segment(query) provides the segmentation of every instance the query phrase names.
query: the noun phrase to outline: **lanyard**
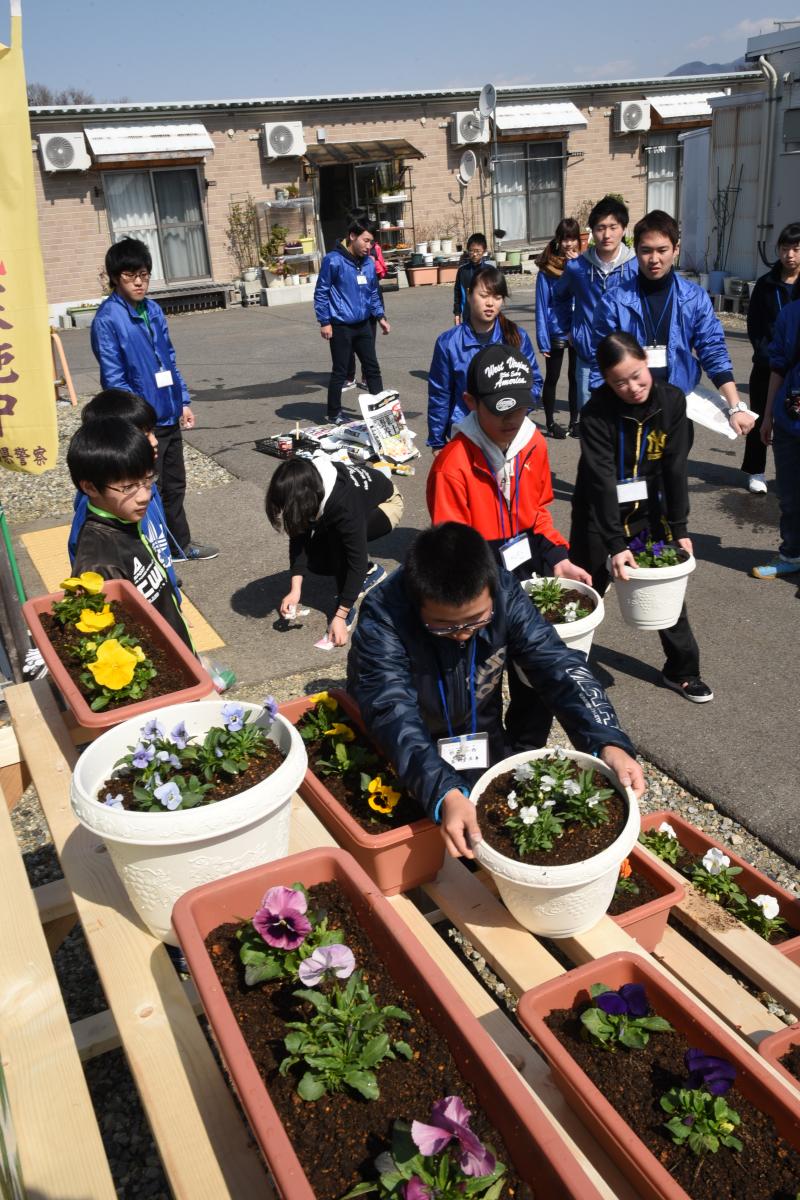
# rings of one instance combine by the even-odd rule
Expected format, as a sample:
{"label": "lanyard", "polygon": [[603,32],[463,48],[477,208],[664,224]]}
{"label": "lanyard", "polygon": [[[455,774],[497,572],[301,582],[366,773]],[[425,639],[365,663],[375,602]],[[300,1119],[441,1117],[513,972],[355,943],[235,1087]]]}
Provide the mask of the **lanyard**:
{"label": "lanyard", "polygon": [[[514,514],[509,503],[508,508],[510,537],[516,536],[520,529],[519,512],[519,479],[520,471],[519,462],[520,454],[514,457]],[[499,525],[500,529],[500,536],[505,540],[506,536],[505,527],[506,500],[501,487],[485,453],[484,455],[486,465],[497,492]]]}
{"label": "lanyard", "polygon": [[[624,429],[623,422],[620,418],[618,435],[619,439],[619,481],[624,482],[626,478],[625,471],[624,438]],[[647,444],[645,434],[648,422],[646,420],[641,427],[641,443],[638,461],[634,470],[633,478],[637,478],[641,469]]]}
{"label": "lanyard", "polygon": [[[477,633],[472,637],[472,651],[469,672],[469,690],[471,705],[472,727],[471,732],[473,736],[477,731],[477,708],[475,688]],[[442,707],[450,737],[454,736],[452,725],[447,704],[444,681],[440,672],[438,679],[438,686]]]}
{"label": "lanyard", "polygon": [[151,342],[152,349],[158,365],[159,370],[163,370],[164,365],[160,355],[156,346],[155,333],[150,321],[149,316],[145,307],[141,313],[136,309],[137,316],[141,319]]}
{"label": "lanyard", "polygon": [[673,304],[673,294],[675,286],[675,278],[673,274],[668,296],[661,313],[657,325],[654,321],[652,307],[647,299],[641,292],[641,288],[639,288],[643,311],[643,315],[646,314],[645,326],[649,323],[652,334],[652,339],[649,344],[654,346],[658,344],[658,336],[660,329],[665,317],[669,316],[671,312]]}
{"label": "lanyard", "polygon": [[778,285],[775,290],[778,307],[778,311],[781,312],[784,305],[782,293],[782,288]]}

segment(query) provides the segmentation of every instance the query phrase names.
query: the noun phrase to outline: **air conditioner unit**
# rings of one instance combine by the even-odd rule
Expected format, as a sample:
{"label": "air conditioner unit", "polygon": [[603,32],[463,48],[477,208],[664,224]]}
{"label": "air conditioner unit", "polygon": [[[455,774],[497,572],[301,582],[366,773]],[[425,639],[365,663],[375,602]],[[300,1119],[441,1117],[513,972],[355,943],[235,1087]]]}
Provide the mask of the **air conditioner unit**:
{"label": "air conditioner unit", "polygon": [[306,150],[306,144],[303,133],[302,122],[289,122],[279,123],[266,123],[262,126],[263,146],[264,156],[268,158],[277,158],[303,155]]}
{"label": "air conditioner unit", "polygon": [[614,113],[615,117],[614,129],[616,133],[632,133],[649,130],[651,124],[650,105],[644,100],[619,102],[615,107]]}
{"label": "air conditioner unit", "polygon": [[451,143],[457,146],[480,143],[487,143],[489,139],[489,122],[475,110],[454,112],[451,128]]}
{"label": "air conditioner unit", "polygon": [[38,135],[39,147],[44,170],[49,173],[65,171],[85,171],[91,169],[92,163],[85,144],[84,133],[42,134]]}

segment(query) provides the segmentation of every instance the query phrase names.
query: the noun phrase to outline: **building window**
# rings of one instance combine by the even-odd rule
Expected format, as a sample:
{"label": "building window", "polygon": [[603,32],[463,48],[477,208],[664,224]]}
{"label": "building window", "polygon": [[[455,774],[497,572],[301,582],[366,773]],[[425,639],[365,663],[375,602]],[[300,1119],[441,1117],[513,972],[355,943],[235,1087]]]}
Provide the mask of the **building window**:
{"label": "building window", "polygon": [[529,242],[551,238],[563,214],[563,143],[559,141],[507,143],[498,145],[497,180],[499,226],[505,230],[505,242]]}
{"label": "building window", "polygon": [[670,133],[662,131],[658,131],[650,135],[645,150],[647,162],[647,211],[661,210],[666,212],[677,220],[679,216],[679,204],[682,154],[677,132]]}
{"label": "building window", "polygon": [[198,173],[195,168],[108,172],[104,176],[104,188],[113,239],[118,241],[125,237],[137,238],[146,244],[153,257],[153,281],[168,284],[210,277],[208,250],[200,196]]}

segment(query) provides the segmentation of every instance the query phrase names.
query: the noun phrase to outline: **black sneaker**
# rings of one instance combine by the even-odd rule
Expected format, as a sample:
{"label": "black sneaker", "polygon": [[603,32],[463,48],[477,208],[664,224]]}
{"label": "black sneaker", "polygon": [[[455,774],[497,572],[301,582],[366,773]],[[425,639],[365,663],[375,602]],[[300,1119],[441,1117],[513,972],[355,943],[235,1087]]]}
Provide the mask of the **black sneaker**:
{"label": "black sneaker", "polygon": [[379,563],[370,563],[360,592],[358,598],[359,599],[363,598],[371,589],[381,583],[386,577],[386,571]]}
{"label": "black sneaker", "polygon": [[704,703],[712,701],[714,697],[712,689],[698,677],[689,677],[682,680],[673,680],[662,673],[662,680],[665,686],[677,692],[690,702],[697,703]]}
{"label": "black sneaker", "polygon": [[579,427],[577,422],[572,422],[574,423],[570,423],[568,430],[568,436],[572,438],[579,438]]}
{"label": "black sneaker", "polygon": [[561,427],[554,423],[553,423],[546,426],[547,435],[552,438],[558,440],[566,438],[566,433]]}
{"label": "black sneaker", "polygon": [[190,543],[183,551],[185,561],[201,561],[210,560],[215,558],[219,555],[219,550],[216,546]]}
{"label": "black sneaker", "polygon": [[352,421],[354,419],[342,410],[340,410],[337,414],[327,417],[327,422],[336,426],[344,425]]}

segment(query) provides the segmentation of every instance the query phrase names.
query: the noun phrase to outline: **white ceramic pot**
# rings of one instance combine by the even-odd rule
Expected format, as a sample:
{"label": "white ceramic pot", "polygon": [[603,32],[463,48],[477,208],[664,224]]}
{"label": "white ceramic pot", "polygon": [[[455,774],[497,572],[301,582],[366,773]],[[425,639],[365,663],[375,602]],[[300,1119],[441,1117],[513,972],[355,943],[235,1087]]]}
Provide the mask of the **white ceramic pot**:
{"label": "white ceramic pot", "polygon": [[312,272],[307,276],[307,283],[316,285],[319,277],[318,273]]}
{"label": "white ceramic pot", "polygon": [[[573,622],[554,623],[554,628],[564,643],[571,649],[580,651],[588,657],[595,630],[604,618],[604,604],[599,594],[590,586],[575,580],[559,579],[558,582],[563,590],[574,590],[591,598],[595,605],[594,609],[585,617]],[[521,585],[529,596],[535,585],[532,580],[524,580]]]}
{"label": "white ceramic pot", "polygon": [[691,555],[687,560],[673,566],[656,568],[642,567],[629,570],[629,581],[615,580],[614,587],[619,603],[621,614],[626,623],[642,630],[657,630],[671,628],[677,622],[684,600],[689,576],[696,566],[696,559]]}
{"label": "white ceramic pot", "polygon": [[453,251],[453,243],[452,239],[443,239],[441,245],[441,252],[445,255],[451,255]]}
{"label": "white ceramic pot", "polygon": [[255,266],[244,270],[243,273],[243,280],[251,282],[258,279],[259,271]]}
{"label": "white ceramic pot", "polygon": [[502,263],[506,262],[508,255],[506,251],[499,250],[495,252],[494,258],[497,263]]}
{"label": "white ceramic pot", "polygon": [[428,241],[424,242],[420,242],[415,245],[415,253],[424,255],[428,253]]}
{"label": "white ceramic pot", "polygon": [[432,253],[424,254],[424,265],[428,266],[433,265],[434,256]]}
{"label": "white ceramic pot", "polygon": [[277,288],[281,288],[285,286],[285,281],[283,277],[275,277],[269,280],[268,287],[270,289]]}
{"label": "white ceramic pot", "polygon": [[[288,853],[290,802],[308,767],[305,747],[294,726],[278,714],[269,735],[286,757],[275,772],[257,785],[217,803],[185,810],[149,812],[114,810],[98,802],[96,796],[118,760],[136,744],[144,719],[130,719],[104,733],[85,749],[78,760],[71,782],[71,806],[80,823],[104,842],[137,913],[156,938],[177,945],[171,922],[171,911],[178,898],[193,887],[283,857]],[[147,720],[157,718],[169,731],[183,719],[189,732],[201,740],[212,726],[220,724],[223,700],[210,700],[169,706],[149,712]],[[244,703],[245,709],[255,712],[257,722],[268,728],[269,720],[262,706]]]}
{"label": "white ceramic pot", "polygon": [[442,251],[442,244],[441,239],[432,239],[430,242],[430,252],[433,254],[440,254]]}
{"label": "white ceramic pot", "polygon": [[[594,927],[606,912],[612,900],[621,864],[636,843],[640,829],[640,814],[637,800],[630,788],[623,788],[613,771],[600,760],[582,752],[570,749],[565,752],[582,767],[596,769],[608,778],[612,786],[627,798],[628,818],[618,838],[599,854],[583,862],[557,866],[532,866],[509,858],[490,847],[484,839],[475,846],[475,858],[493,876],[502,900],[513,917],[528,930],[538,935],[557,939],[573,936]],[[487,770],[476,783],[469,798],[475,803],[491,780],[530,760],[547,756],[552,752],[544,749],[519,753],[504,760]]]}
{"label": "white ceramic pot", "polygon": [[404,218],[396,218],[395,225],[397,229],[404,229]]}

